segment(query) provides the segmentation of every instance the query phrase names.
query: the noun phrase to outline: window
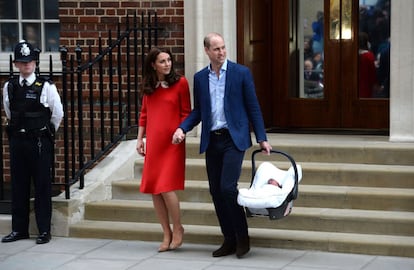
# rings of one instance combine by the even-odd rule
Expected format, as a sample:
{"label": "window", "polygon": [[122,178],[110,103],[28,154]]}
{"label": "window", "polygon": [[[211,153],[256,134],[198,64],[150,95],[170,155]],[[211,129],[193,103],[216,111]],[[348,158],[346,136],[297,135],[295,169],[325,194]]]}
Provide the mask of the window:
{"label": "window", "polygon": [[53,69],[58,72],[61,68],[59,49],[60,32],[59,13],[59,7],[58,0],[0,0],[0,71],[7,71],[9,68],[9,56],[14,52],[14,47],[20,40],[24,39],[31,43],[36,48],[41,49],[40,60],[40,70],[48,70],[49,60],[49,56],[52,55],[53,63]]}
{"label": "window", "polygon": [[24,39],[29,42],[35,47],[40,48],[44,52],[58,52],[59,48],[59,35],[58,0],[18,0],[14,1],[6,0],[0,0],[0,34],[1,38],[0,43],[0,52],[8,52],[13,51],[14,46],[21,40]]}

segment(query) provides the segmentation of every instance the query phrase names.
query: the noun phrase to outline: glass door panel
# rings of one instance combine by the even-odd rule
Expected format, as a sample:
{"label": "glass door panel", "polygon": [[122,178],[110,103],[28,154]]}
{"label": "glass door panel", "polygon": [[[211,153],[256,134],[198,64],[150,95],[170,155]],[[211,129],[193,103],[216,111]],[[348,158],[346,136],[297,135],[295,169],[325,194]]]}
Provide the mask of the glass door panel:
{"label": "glass door panel", "polygon": [[324,98],[324,0],[299,0],[297,1],[291,1],[290,21],[292,26],[297,26],[295,30],[291,29],[290,46],[290,52],[291,56],[289,65],[297,67],[299,72],[295,72],[297,79],[290,79],[291,97],[301,98],[320,99]]}
{"label": "glass door panel", "polygon": [[359,98],[389,98],[390,61],[390,0],[359,0],[359,48],[358,52],[359,62]]}

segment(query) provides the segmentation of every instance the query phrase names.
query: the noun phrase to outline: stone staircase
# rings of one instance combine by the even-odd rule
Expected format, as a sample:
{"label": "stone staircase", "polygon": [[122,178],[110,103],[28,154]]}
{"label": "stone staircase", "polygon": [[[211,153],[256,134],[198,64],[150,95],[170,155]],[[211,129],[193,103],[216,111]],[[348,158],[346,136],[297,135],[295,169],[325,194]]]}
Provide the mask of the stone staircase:
{"label": "stone staircase", "polygon": [[[388,137],[374,136],[303,135],[287,134],[269,134],[269,140],[274,148],[288,153],[302,166],[303,177],[299,187],[299,195],[292,212],[288,217],[272,221],[265,217],[248,218],[251,246],[317,250],[325,251],[414,257],[414,143],[388,143]],[[150,197],[139,193],[139,181],[143,160],[138,158],[135,162],[135,177],[112,182],[112,199],[108,200],[90,202],[85,205],[84,220],[70,226],[68,235],[76,237],[84,237],[157,241],[162,241],[161,228],[156,217]],[[179,192],[185,235],[184,242],[198,243],[221,244],[222,240],[217,221],[209,193],[203,155],[198,154],[199,138],[187,138],[187,154],[186,189]],[[248,187],[252,176],[251,149],[246,154],[239,187]],[[258,154],[256,164],[269,159],[275,162],[278,167],[287,169],[290,163],[280,155],[267,156]]]}

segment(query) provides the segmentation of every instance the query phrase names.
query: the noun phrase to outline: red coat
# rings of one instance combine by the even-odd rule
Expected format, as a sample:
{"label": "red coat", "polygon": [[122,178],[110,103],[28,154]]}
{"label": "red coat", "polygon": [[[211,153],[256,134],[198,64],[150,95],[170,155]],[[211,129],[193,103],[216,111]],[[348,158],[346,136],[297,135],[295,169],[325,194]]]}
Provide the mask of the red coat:
{"label": "red coat", "polygon": [[365,50],[359,53],[359,98],[371,98],[373,95],[374,86],[378,85],[375,63],[375,57],[373,53]]}

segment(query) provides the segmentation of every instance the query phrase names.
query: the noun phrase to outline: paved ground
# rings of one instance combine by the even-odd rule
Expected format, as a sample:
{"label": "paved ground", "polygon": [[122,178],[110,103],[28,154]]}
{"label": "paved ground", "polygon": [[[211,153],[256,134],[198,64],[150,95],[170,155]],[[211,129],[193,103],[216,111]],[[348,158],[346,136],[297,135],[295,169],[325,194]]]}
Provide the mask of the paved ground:
{"label": "paved ground", "polygon": [[235,255],[219,258],[211,258],[211,252],[218,246],[190,244],[185,244],[178,250],[161,253],[157,253],[158,243],[154,242],[96,239],[64,238],[54,237],[50,243],[42,245],[36,245],[33,238],[10,243],[0,243],[0,269],[5,270],[30,269],[43,270],[51,269],[84,270],[131,270],[146,269],[155,270],[159,269],[166,270],[174,269],[179,270],[225,270],[270,269],[293,270],[340,270],[344,269],[355,270],[414,270],[414,258],[378,256],[294,250],[259,248],[253,247],[250,253],[245,258],[237,259]]}

